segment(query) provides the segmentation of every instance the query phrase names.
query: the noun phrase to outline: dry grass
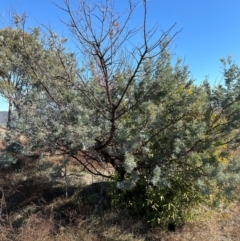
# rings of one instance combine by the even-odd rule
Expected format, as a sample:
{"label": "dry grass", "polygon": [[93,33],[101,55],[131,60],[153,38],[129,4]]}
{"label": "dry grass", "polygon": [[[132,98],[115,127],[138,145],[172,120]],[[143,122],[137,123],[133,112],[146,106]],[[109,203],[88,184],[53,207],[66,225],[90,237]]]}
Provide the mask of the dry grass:
{"label": "dry grass", "polygon": [[[130,216],[126,210],[117,210],[111,207],[111,203],[106,194],[106,190],[108,183],[104,180],[91,178],[91,175],[86,173],[81,178],[68,182],[68,198],[66,198],[66,184],[62,179],[54,183],[44,175],[28,175],[28,178],[23,179],[23,174],[17,173],[13,174],[1,180],[0,184],[3,188],[6,199],[8,214],[8,219],[4,214],[6,210],[2,210],[2,218],[0,221],[0,241],[7,241],[78,241],[176,241],[206,241],[240,241],[240,203],[235,203],[225,209],[217,210],[211,210],[207,208],[202,208],[199,218],[197,223],[177,228],[175,232],[168,232],[162,228],[151,229],[145,222],[137,218]],[[80,171],[74,166],[71,171]]]}
{"label": "dry grass", "polygon": [[28,138],[25,136],[24,135],[20,135],[19,140],[22,145],[26,145],[28,142]]}
{"label": "dry grass", "polygon": [[[0,126],[0,150],[4,150],[5,149],[5,145],[4,144],[3,139],[8,130],[9,129]],[[20,134],[19,139],[20,144],[25,145],[28,143],[28,138],[26,136],[22,135],[21,136]]]}
{"label": "dry grass", "polygon": [[7,129],[4,128],[0,126],[0,151],[4,150],[5,148],[5,146],[3,140],[2,140],[7,130]]}
{"label": "dry grass", "polygon": [[2,127],[0,124],[0,132],[5,133],[6,133],[7,129],[8,128]]}
{"label": "dry grass", "polygon": [[35,241],[46,241],[51,240],[51,236],[54,229],[54,226],[52,222],[43,218],[39,215],[37,214],[33,214],[28,218],[26,222],[23,226],[20,233],[17,236],[17,240],[22,241],[34,240]]}
{"label": "dry grass", "polygon": [[[2,193],[0,192],[0,235],[0,241],[93,241],[206,241],[240,241],[240,203],[234,203],[225,209],[213,210],[203,207],[199,212],[199,220],[195,223],[182,226],[177,228],[175,232],[169,232],[162,228],[151,229],[147,223],[139,219],[128,214],[127,210],[116,210],[111,206],[111,202],[107,196],[106,191],[108,184],[107,180],[100,177],[94,177],[79,166],[75,162],[71,162],[67,169],[67,174],[70,175],[67,182],[64,178],[60,178],[55,181],[51,180],[46,172],[37,172],[35,166],[29,166],[21,172],[5,173],[0,173],[0,187],[2,187],[5,195],[6,206],[4,206]],[[60,165],[64,159],[64,156],[49,156],[46,158],[51,165]],[[68,197],[65,196],[67,191]]]}
{"label": "dry grass", "polygon": [[1,151],[5,150],[5,146],[3,141],[1,139],[0,142],[0,151]]}
{"label": "dry grass", "polygon": [[[239,230],[239,226],[232,226],[233,220],[227,221],[227,226],[222,226],[224,221],[210,219],[206,224],[191,225],[187,225],[176,231],[169,233],[162,229],[149,229],[143,222],[135,220],[128,216],[122,216],[124,215],[117,212],[110,211],[101,217],[98,217],[93,215],[87,218],[81,217],[75,219],[73,223],[66,225],[64,223],[56,228],[56,224],[49,218],[44,218],[39,215],[34,214],[30,216],[26,222],[15,236],[11,236],[12,239],[7,238],[7,232],[13,232],[10,228],[1,234],[2,241],[14,240],[23,241],[67,241],[118,241],[204,241],[240,241]],[[65,210],[65,214],[67,214],[73,218],[75,214],[70,211]]]}

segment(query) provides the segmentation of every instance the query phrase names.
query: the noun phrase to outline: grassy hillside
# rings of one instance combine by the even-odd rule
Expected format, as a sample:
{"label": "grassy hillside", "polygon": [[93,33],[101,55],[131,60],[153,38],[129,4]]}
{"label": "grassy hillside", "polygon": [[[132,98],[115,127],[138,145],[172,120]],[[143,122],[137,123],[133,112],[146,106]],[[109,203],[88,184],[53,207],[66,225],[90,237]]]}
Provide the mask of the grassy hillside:
{"label": "grassy hillside", "polygon": [[106,241],[149,241],[166,240],[170,241],[194,240],[198,241],[207,240],[213,241],[222,240],[240,240],[239,229],[240,231],[240,203],[235,203],[228,207],[215,210],[210,210],[204,207],[198,210],[199,217],[196,223],[178,227],[172,232],[167,231],[165,228],[161,227],[153,229],[146,223],[137,217],[133,217],[125,210],[118,210],[111,205],[111,201],[108,197],[107,193],[108,187],[112,184],[105,179],[100,177],[93,177],[88,173],[83,171],[73,163],[67,168],[67,176],[64,176],[64,170],[56,177],[51,176],[53,165],[60,164],[61,159],[54,157],[50,157],[44,163],[37,160],[33,162],[27,162],[18,169],[13,167],[11,170],[1,170],[0,183],[0,203],[1,201],[0,238],[1,241],[48,241],[52,240],[61,241]]}

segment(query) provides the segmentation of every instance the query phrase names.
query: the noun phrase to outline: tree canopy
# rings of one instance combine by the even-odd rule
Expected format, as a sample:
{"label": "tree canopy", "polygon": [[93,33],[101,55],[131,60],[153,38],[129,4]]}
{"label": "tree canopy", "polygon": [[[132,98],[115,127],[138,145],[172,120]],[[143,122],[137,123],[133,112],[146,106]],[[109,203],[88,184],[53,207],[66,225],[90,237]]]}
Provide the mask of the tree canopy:
{"label": "tree canopy", "polygon": [[[0,30],[0,50],[1,60],[0,67],[1,65],[0,74],[0,95],[7,100],[9,104],[8,115],[8,121],[7,126],[10,128],[12,125],[12,116],[13,106],[17,111],[20,116],[21,100],[23,94],[24,96],[29,88],[32,78],[29,72],[24,65],[24,60],[27,56],[28,52],[34,52],[40,45],[38,44],[39,30],[35,29],[29,33],[26,32],[21,29],[18,22],[18,27],[15,28],[9,27]],[[24,17],[22,20],[22,24],[24,27]],[[15,21],[17,18],[15,15]]]}

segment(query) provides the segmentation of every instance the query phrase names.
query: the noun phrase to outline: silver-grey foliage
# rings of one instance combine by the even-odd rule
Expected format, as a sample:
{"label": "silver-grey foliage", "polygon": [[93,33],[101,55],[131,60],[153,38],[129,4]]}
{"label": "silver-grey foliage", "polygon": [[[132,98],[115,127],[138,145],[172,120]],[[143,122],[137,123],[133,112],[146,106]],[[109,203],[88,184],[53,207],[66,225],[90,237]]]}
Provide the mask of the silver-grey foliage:
{"label": "silver-grey foliage", "polygon": [[[114,196],[131,208],[153,223],[158,223],[162,220],[182,221],[190,208],[200,203],[212,203],[214,198],[219,199],[236,195],[232,191],[239,181],[239,161],[232,154],[239,144],[240,95],[238,93],[240,82],[239,76],[240,70],[230,59],[223,60],[225,84],[212,87],[205,81],[199,86],[194,85],[187,66],[183,66],[180,59],[173,65],[168,47],[176,33],[171,35],[174,25],[168,31],[159,31],[157,26],[149,30],[147,26],[147,0],[136,3],[129,0],[125,14],[117,14],[111,0],[94,4],[80,0],[77,8],[73,9],[70,0],[63,0],[60,8],[68,14],[70,20],[65,23],[69,28],[78,47],[76,53],[72,53],[65,48],[66,39],[57,36],[52,30],[38,41],[39,47],[32,51],[27,45],[21,53],[25,55],[22,63],[31,81],[31,86],[21,99],[21,113],[10,135],[9,144],[23,134],[28,138],[28,144],[23,147],[22,153],[38,151],[42,153],[57,153],[75,159],[86,169],[94,174],[114,178],[94,167],[93,162],[100,164],[110,162],[116,170],[116,185],[122,191]],[[131,27],[131,19],[138,5],[142,8],[142,27]]]}

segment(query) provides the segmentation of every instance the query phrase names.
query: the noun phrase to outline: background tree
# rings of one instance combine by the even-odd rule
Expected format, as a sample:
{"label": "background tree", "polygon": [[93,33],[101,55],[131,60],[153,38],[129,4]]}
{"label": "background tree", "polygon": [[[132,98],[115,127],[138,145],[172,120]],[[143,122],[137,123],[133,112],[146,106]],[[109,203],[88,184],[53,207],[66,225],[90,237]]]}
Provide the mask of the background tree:
{"label": "background tree", "polygon": [[17,24],[16,28],[5,28],[0,30],[0,53],[1,57],[0,82],[0,94],[9,102],[7,127],[10,128],[12,127],[12,117],[13,107],[17,112],[19,118],[21,110],[21,105],[20,103],[23,95],[25,95],[30,86],[31,80],[31,76],[29,75],[29,71],[25,68],[23,59],[26,58],[26,54],[30,51],[34,52],[39,46],[37,40],[39,36],[39,32],[38,29],[34,29],[31,34],[24,31],[25,17],[23,14],[22,18],[15,16],[15,21]]}

